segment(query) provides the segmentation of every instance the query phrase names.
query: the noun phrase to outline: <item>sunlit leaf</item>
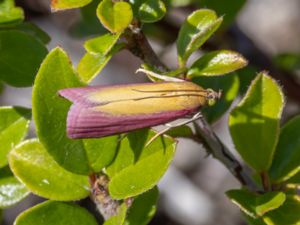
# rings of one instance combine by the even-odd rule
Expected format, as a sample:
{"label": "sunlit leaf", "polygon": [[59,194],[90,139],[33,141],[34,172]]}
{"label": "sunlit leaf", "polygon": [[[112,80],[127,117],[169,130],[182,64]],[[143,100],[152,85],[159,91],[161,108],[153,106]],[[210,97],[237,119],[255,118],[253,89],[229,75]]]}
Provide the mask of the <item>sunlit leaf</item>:
{"label": "sunlit leaf", "polygon": [[10,152],[9,163],[13,172],[26,186],[32,192],[42,197],[54,200],[61,200],[65,201],[72,200],[77,200],[85,197],[89,195],[89,186],[88,177],[71,173],[72,172],[67,171],[58,165],[38,141],[33,139],[23,142]]}
{"label": "sunlit leaf", "polygon": [[268,170],[272,161],[279,134],[279,123],[284,103],[284,97],[278,83],[265,73],[260,73],[252,83],[246,95],[238,105],[234,108],[230,114],[229,123],[231,135],[236,148],[244,160],[259,173]]}
{"label": "sunlit leaf", "polygon": [[103,26],[113,33],[119,33],[123,31],[131,22],[133,18],[133,14],[131,6],[129,3],[121,1],[122,2],[112,2],[112,0],[103,0],[99,5],[97,9],[97,15],[99,19]]}

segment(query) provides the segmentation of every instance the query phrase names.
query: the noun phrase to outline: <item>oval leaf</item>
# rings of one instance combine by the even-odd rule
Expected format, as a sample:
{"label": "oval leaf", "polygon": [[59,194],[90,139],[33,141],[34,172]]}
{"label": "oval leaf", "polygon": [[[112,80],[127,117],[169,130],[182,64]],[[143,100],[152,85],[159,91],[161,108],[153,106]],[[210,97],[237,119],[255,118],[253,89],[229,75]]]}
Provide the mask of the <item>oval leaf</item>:
{"label": "oval leaf", "polygon": [[31,208],[27,210],[18,216],[14,224],[15,225],[73,225],[98,225],[95,218],[85,209],[77,205],[71,203],[67,203],[51,201],[46,202],[42,203]]}
{"label": "oval leaf", "polygon": [[163,18],[166,13],[166,9],[165,5],[162,1],[158,0],[147,0],[140,6],[139,11],[139,17],[142,22],[147,23],[152,23],[157,21]]}
{"label": "oval leaf", "polygon": [[56,48],[50,52],[42,64],[38,73],[33,89],[33,114],[38,137],[47,150],[61,166],[73,172],[84,174],[89,174],[89,169],[88,162],[85,150],[81,140],[70,140],[66,135],[66,121],[67,113],[71,104],[58,96],[58,90],[70,87],[76,87],[84,85],[79,80],[73,70],[68,57],[62,49]]}
{"label": "oval leaf", "polygon": [[226,50],[222,50],[220,51],[216,51],[206,54],[197,60],[191,67],[188,71],[188,76],[192,77],[199,76],[214,76],[223,75],[234,71],[244,67],[247,65],[247,61],[243,56],[238,53],[231,51]]}
{"label": "oval leaf", "polygon": [[14,174],[34,193],[45,198],[56,200],[68,201],[69,200],[76,200],[84,198],[89,195],[89,186],[88,177],[71,173],[59,166],[47,152],[38,140],[29,140],[22,143],[10,152],[9,159],[10,166]]}
{"label": "oval leaf", "polygon": [[188,17],[182,26],[179,33],[177,41],[177,47],[179,62],[180,67],[184,67],[189,56],[195,51],[202,46],[205,41],[218,29],[222,22],[222,18],[218,18],[214,11],[209,10],[205,9],[201,9],[194,12]]}
{"label": "oval leaf", "polygon": [[285,124],[281,131],[278,144],[275,152],[274,159],[272,163],[272,167],[270,169],[270,173],[272,180],[276,182],[280,182],[284,181],[288,179],[300,171],[300,140],[299,136],[300,124],[300,116],[299,115]]}
{"label": "oval leaf", "polygon": [[[111,166],[107,170],[110,176],[113,175],[109,184],[109,190],[112,197],[116,199],[123,199],[138,195],[154,187],[166,171],[174,156],[176,145],[172,139],[166,136],[158,138],[152,142],[149,146],[145,147],[145,145],[153,136],[155,132],[149,132],[146,130],[141,131],[132,132],[124,139],[120,145],[118,154]],[[112,169],[114,173],[111,172]]]}
{"label": "oval leaf", "polygon": [[30,35],[20,31],[11,30],[9,31],[1,31],[0,34],[1,49],[0,54],[0,80],[2,80],[8,84],[13,86],[20,87],[30,86],[32,85],[38,69],[43,59],[47,55],[47,50],[43,43],[37,39]]}
{"label": "oval leaf", "polygon": [[5,208],[10,207],[19,202],[29,195],[29,193],[30,193],[26,187],[15,178],[13,177],[6,177],[0,179],[0,208]]}
{"label": "oval leaf", "polygon": [[51,0],[51,6],[53,10],[60,10],[76,8],[83,7],[93,1],[91,0]]}
{"label": "oval leaf", "polygon": [[132,9],[130,4],[126,2],[117,2],[113,3],[112,0],[103,0],[99,5],[97,9],[97,15],[99,19],[103,26],[113,33],[120,33],[125,29],[126,29],[131,22],[133,18],[133,14]]}
{"label": "oval leaf", "polygon": [[7,165],[7,155],[10,150],[14,148],[14,146],[21,142],[25,137],[28,131],[31,114],[31,110],[19,107],[0,107],[0,141],[1,145],[0,146],[0,168],[1,168]]}
{"label": "oval leaf", "polygon": [[226,194],[234,204],[235,204],[244,212],[248,215],[254,218],[260,217],[267,213],[268,212],[278,208],[285,202],[286,198],[285,194],[282,192],[270,192],[260,195],[242,189],[240,190],[231,190],[227,192],[226,193]]}
{"label": "oval leaf", "polygon": [[284,98],[280,86],[271,77],[264,73],[260,73],[252,83],[246,95],[238,105],[230,114],[229,123],[231,135],[236,148],[244,160],[253,168],[258,172],[267,171],[271,164],[279,134],[279,122],[284,104]]}

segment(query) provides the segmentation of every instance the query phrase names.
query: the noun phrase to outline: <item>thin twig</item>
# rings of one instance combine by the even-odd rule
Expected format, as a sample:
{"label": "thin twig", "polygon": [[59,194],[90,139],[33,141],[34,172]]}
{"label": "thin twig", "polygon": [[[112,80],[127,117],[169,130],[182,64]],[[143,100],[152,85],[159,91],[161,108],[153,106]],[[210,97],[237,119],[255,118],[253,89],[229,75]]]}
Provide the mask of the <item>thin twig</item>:
{"label": "thin twig", "polygon": [[168,71],[167,67],[161,62],[153,50],[147,39],[141,29],[138,22],[134,21],[131,25],[129,29],[127,29],[124,35],[124,36],[127,41],[127,47],[129,51],[131,51],[132,54],[136,56],[142,60],[148,65],[152,67],[153,67],[160,72],[164,72]]}
{"label": "thin twig", "polygon": [[208,123],[204,118],[200,118],[200,119],[194,122],[194,124],[197,136],[200,136],[202,143],[211,155],[215,158],[222,162],[225,167],[239,180],[241,184],[247,186],[248,189],[252,190],[257,191],[256,185],[252,178],[244,170],[244,169],[238,160],[234,156],[227,147],[217,136],[213,131],[211,127]]}

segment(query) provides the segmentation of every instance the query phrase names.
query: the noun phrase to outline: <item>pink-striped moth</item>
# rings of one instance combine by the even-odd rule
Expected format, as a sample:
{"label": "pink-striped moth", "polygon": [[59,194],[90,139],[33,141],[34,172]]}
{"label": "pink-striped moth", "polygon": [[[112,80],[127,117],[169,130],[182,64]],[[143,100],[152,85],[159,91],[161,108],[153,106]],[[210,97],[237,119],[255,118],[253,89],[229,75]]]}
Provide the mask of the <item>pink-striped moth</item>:
{"label": "pink-striped moth", "polygon": [[220,97],[220,93],[217,93],[209,89],[206,90],[199,86],[191,82],[184,81],[182,82],[161,82],[141,84],[133,84],[106,86],[71,88],[60,90],[59,94],[65,98],[73,102],[67,117],[67,133],[68,137],[73,139],[80,138],[92,138],[101,137],[128,132],[134,130],[158,125],[167,123],[176,119],[194,115],[199,111],[200,107],[207,104],[210,100],[214,100]]}

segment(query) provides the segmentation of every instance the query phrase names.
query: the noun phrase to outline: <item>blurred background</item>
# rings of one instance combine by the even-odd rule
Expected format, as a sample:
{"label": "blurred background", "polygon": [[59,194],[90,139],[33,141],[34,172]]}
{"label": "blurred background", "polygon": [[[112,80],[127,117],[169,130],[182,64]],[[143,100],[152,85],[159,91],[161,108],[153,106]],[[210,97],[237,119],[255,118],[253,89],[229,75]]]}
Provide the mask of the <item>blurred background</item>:
{"label": "blurred background", "polygon": [[[186,17],[194,10],[198,8],[211,8],[217,11],[219,16],[224,16],[225,21],[221,29],[204,46],[202,51],[208,51],[220,49],[230,49],[240,52],[249,60],[250,66],[239,72],[240,82],[240,96],[244,94],[249,83],[259,70],[267,70],[282,86],[287,99],[283,121],[300,112],[300,0],[237,0],[233,1],[223,0],[168,0],[172,6],[164,19],[158,23],[144,26],[144,31],[149,38],[152,46],[164,63],[174,69],[177,63],[175,42],[180,26]],[[239,183],[222,164],[207,155],[202,146],[190,140],[180,139],[179,145],[174,162],[159,184],[161,194],[158,207],[158,211],[151,224],[160,225],[211,225],[215,224],[230,225],[239,225],[246,224],[239,211],[226,197],[224,191],[239,187]],[[104,32],[103,28],[98,23],[91,6],[78,10],[72,10],[51,13],[48,0],[20,0],[15,2],[25,10],[26,20],[33,22],[51,36],[51,41],[48,46],[49,50],[57,46],[63,47],[70,56],[75,67],[84,53],[83,43],[86,39]],[[143,82],[148,81],[144,76],[135,74],[141,63],[141,61],[126,51],[122,51],[112,58],[110,62],[92,84],[109,84]],[[18,105],[31,107],[31,88],[15,88],[8,86],[3,86],[4,90],[0,98],[0,105]],[[3,225],[11,225],[18,213],[43,200],[35,196],[31,197],[14,207],[4,211],[4,218]],[[228,130],[227,121],[228,113],[213,123],[213,128],[222,141],[236,154]],[[88,207],[91,211],[95,212],[95,207],[90,201],[86,200],[79,203]],[[233,105],[240,101],[238,97],[233,103]],[[34,130],[32,125],[31,135],[34,136]],[[201,54],[200,50],[197,54]]]}

